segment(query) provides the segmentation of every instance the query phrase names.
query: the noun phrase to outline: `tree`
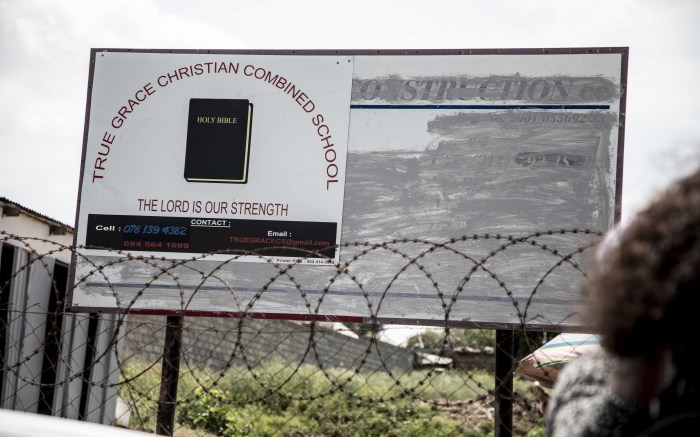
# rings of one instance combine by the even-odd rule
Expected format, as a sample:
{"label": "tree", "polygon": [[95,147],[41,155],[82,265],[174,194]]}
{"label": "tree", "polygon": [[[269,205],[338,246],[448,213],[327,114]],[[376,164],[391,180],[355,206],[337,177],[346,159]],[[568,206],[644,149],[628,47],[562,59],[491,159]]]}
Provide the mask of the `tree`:
{"label": "tree", "polygon": [[495,347],[495,331],[486,329],[470,329],[450,328],[448,336],[444,330],[427,329],[409,338],[406,343],[406,347],[411,348],[420,348],[441,349],[444,347],[450,349],[462,347],[469,347],[479,349],[486,347]]}

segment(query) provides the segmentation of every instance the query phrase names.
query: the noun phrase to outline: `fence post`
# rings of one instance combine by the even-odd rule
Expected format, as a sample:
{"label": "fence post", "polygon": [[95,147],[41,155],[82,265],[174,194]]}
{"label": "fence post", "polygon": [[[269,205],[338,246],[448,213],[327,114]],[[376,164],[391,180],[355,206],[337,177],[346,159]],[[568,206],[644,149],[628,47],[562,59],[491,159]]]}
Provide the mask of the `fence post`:
{"label": "fence post", "polygon": [[172,436],[174,431],[175,416],[177,400],[177,391],[179,379],[179,373],[184,316],[168,316],[166,324],[165,342],[163,353],[162,372],[157,417],[156,434],[161,435]]}
{"label": "fence post", "polygon": [[495,437],[510,437],[513,433],[513,379],[514,357],[514,331],[506,330],[496,330],[496,344],[495,367],[496,376],[495,399]]}

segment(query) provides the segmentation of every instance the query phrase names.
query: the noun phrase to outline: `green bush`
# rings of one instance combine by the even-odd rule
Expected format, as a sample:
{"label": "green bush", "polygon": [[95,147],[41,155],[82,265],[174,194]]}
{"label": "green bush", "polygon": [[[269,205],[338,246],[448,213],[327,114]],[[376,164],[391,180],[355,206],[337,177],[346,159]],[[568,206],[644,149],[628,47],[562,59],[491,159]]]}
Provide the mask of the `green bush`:
{"label": "green bush", "polygon": [[[183,370],[179,383],[177,421],[182,426],[219,436],[363,436],[367,435],[398,436],[411,435],[452,436],[463,435],[484,436],[493,430],[492,420],[484,419],[464,430],[464,418],[452,416],[428,403],[414,400],[447,402],[472,399],[493,390],[493,377],[484,371],[468,373],[453,371],[441,373],[418,371],[392,376],[386,373],[358,374],[341,369],[323,371],[307,364],[293,369],[281,363],[269,363],[250,370],[233,366],[224,374],[206,370]],[[155,430],[156,406],[159,388],[160,368],[133,363],[124,367],[120,395],[131,402],[135,411],[132,415],[132,427]]]}
{"label": "green bush", "polygon": [[215,390],[205,391],[197,388],[194,398],[179,409],[178,420],[181,424],[220,436],[323,435],[345,436],[368,435],[400,436],[407,435],[430,435],[440,436],[459,435],[459,430],[457,424],[434,417],[435,413],[428,406],[415,406],[408,400],[385,402],[368,401],[357,398],[351,400],[344,394],[339,392],[311,401],[294,400],[285,402],[283,409],[276,403],[271,407],[263,400],[245,405],[237,404],[229,396],[234,390]]}
{"label": "green bush", "polygon": [[451,349],[465,346],[479,349],[487,347],[495,347],[496,343],[495,330],[481,329],[472,329],[450,328],[448,336],[444,330],[427,329],[409,338],[406,342],[406,347],[411,348],[417,348],[422,347],[436,350]]}
{"label": "green bush", "polygon": [[121,383],[119,391],[119,396],[128,401],[131,405],[131,410],[130,427],[135,429],[148,430],[155,430],[156,424],[157,402],[159,394],[161,370],[160,366],[147,366],[141,363],[131,363],[122,366]]}
{"label": "green bush", "polygon": [[237,429],[229,421],[228,417],[232,411],[232,406],[228,403],[220,390],[211,390],[207,392],[200,388],[197,388],[193,399],[180,408],[178,418],[180,423],[218,435],[236,435]]}

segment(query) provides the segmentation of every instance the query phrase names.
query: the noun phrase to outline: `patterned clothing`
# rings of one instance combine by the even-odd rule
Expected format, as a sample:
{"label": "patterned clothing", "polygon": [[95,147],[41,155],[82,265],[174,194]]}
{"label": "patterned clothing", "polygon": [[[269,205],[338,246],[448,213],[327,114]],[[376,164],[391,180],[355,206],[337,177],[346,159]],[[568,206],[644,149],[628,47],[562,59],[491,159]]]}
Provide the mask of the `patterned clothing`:
{"label": "patterned clothing", "polygon": [[565,367],[560,374],[549,402],[546,423],[550,437],[570,437],[619,436],[623,435],[623,430],[637,413],[632,403],[623,399],[612,391],[609,383],[610,375],[615,371],[616,360],[601,350],[580,356]]}
{"label": "patterned clothing", "polygon": [[[687,358],[680,361],[693,363],[686,369],[676,369],[676,375],[670,385],[649,402],[649,407],[639,407],[631,401],[624,399],[612,391],[610,377],[617,369],[617,359],[606,354],[602,349],[581,356],[567,365],[561,373],[550,398],[546,420],[546,426],[551,437],[601,437],[605,436],[672,437],[700,436],[700,385],[696,362]],[[653,419],[650,411],[654,412]]]}

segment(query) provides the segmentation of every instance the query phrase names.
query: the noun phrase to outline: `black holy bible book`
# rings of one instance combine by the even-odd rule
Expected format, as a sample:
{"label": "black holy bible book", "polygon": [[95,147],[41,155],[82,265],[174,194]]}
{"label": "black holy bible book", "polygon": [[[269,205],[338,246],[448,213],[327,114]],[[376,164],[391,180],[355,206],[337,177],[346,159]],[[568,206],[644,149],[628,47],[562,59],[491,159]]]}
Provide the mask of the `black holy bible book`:
{"label": "black holy bible book", "polygon": [[248,183],[248,166],[250,155],[250,146],[253,105],[246,99],[194,99],[190,99],[188,120],[184,177],[189,182]]}

